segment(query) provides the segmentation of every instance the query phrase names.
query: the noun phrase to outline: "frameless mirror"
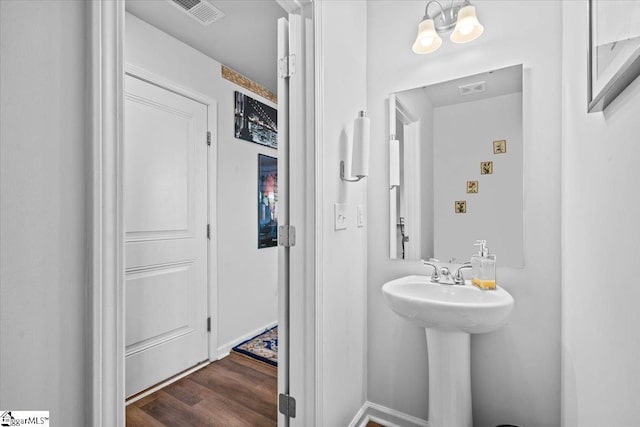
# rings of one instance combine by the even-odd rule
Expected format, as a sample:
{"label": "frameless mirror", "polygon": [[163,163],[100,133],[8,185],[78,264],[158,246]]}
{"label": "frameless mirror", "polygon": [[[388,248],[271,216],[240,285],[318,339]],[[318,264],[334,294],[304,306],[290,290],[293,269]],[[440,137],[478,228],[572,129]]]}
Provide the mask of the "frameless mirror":
{"label": "frameless mirror", "polygon": [[390,226],[390,256],[394,259],[421,260],[435,259],[441,261],[466,262],[476,250],[472,243],[483,238],[501,266],[523,267],[523,159],[522,66],[518,65],[445,82],[391,94],[389,98]]}

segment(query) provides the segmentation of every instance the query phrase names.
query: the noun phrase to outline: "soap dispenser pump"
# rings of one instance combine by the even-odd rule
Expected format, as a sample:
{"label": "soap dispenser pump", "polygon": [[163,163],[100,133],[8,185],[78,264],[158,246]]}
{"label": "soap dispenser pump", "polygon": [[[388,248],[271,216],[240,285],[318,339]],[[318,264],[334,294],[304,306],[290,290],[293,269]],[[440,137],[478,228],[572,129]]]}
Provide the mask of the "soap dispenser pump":
{"label": "soap dispenser pump", "polygon": [[496,282],[495,278],[496,268],[496,257],[494,254],[490,254],[485,240],[478,240],[473,244],[480,247],[478,254],[472,256],[471,260],[472,268],[472,284],[483,290],[492,290],[496,289]]}

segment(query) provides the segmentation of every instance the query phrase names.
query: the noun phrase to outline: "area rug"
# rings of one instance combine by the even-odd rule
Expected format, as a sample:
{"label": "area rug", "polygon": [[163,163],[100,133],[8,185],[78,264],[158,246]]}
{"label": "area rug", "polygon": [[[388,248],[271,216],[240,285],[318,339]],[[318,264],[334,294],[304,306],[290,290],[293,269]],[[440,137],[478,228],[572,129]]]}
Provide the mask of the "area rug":
{"label": "area rug", "polygon": [[274,366],[277,366],[278,340],[278,327],[274,326],[273,328],[266,330],[262,333],[234,347],[233,346],[233,351],[243,354]]}

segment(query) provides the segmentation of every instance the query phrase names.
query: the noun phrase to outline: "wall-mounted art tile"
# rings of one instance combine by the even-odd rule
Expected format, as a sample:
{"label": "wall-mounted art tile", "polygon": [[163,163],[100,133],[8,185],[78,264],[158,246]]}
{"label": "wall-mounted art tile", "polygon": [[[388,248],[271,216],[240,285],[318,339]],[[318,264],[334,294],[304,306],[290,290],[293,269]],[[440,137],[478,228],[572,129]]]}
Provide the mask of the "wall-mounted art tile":
{"label": "wall-mounted art tile", "polygon": [[495,140],[497,141],[493,141],[493,153],[496,154],[502,154],[507,152],[506,140]]}
{"label": "wall-mounted art tile", "polygon": [[469,194],[473,194],[478,193],[478,181],[467,181],[467,188],[466,192]]}
{"label": "wall-mounted art tile", "polygon": [[491,161],[487,161],[485,162],[481,162],[481,173],[482,175],[489,174],[493,174],[493,162]]}
{"label": "wall-mounted art tile", "polygon": [[466,213],[466,201],[455,201],[455,213]]}

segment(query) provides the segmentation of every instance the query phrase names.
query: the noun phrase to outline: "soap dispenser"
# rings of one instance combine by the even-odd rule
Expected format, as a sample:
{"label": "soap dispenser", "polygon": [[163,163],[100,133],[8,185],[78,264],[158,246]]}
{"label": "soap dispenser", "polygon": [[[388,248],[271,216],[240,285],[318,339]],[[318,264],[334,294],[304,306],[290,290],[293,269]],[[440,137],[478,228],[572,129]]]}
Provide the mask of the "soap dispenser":
{"label": "soap dispenser", "polygon": [[478,240],[473,244],[480,247],[478,254],[472,256],[471,260],[472,268],[472,284],[483,290],[492,290],[496,289],[495,271],[496,267],[496,257],[494,254],[490,254],[485,240]]}

